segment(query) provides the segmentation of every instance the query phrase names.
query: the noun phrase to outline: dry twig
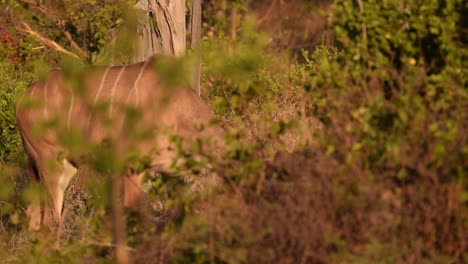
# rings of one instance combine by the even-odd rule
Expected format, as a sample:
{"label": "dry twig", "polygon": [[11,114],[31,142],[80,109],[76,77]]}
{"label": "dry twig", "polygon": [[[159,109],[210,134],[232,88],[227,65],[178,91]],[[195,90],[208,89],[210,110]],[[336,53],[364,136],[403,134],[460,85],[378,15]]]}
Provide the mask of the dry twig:
{"label": "dry twig", "polygon": [[25,28],[20,28],[20,30],[34,36],[35,37],[44,45],[49,47],[55,50],[56,51],[66,54],[77,59],[80,59],[80,57],[74,53],[70,51],[67,50],[54,41],[47,38],[41,35],[37,32],[32,29],[26,22],[22,22],[21,25]]}

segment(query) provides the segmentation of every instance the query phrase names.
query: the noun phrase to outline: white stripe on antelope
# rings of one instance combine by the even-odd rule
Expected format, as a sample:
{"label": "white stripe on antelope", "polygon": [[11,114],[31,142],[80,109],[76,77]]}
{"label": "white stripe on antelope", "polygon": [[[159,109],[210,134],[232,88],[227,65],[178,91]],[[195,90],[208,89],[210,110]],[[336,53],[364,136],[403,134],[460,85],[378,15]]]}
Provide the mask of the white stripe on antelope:
{"label": "white stripe on antelope", "polygon": [[[39,201],[33,201],[27,210],[29,217],[29,229],[38,230],[42,224],[48,226],[61,219],[65,190],[76,172],[79,163],[73,150],[60,143],[60,137],[64,131],[78,131],[93,144],[98,144],[104,139],[109,138],[118,142],[125,141],[125,136],[129,129],[158,131],[149,141],[133,143],[130,146],[144,154],[151,155],[154,166],[167,167],[175,154],[167,137],[162,131],[191,139],[203,136],[219,135],[221,129],[215,126],[201,131],[199,127],[205,125],[214,117],[208,105],[201,100],[196,93],[189,88],[169,88],[163,84],[153,68],[157,57],[145,62],[129,65],[94,69],[85,75],[78,88],[73,88],[65,80],[62,70],[52,70],[45,81],[33,84],[18,101],[16,107],[16,117],[22,140],[29,159],[29,172],[31,179],[43,181],[48,191],[48,199],[42,211]],[[141,177],[125,177],[124,196],[125,205],[129,206],[138,201],[141,195]],[[126,112],[129,107],[137,110],[141,113],[137,123],[131,122],[132,128],[128,127]],[[56,120],[54,128],[47,128],[38,136],[33,132],[36,125]],[[26,100],[41,101],[42,107],[38,108],[24,107]],[[101,105],[107,106],[103,112]]]}

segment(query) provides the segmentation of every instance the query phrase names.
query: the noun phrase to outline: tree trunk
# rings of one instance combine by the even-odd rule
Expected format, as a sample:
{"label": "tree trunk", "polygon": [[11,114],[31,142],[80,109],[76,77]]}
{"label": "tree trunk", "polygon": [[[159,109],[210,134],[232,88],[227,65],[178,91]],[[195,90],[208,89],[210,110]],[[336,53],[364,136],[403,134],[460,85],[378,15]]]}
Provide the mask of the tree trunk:
{"label": "tree trunk", "polygon": [[[196,50],[200,48],[201,44],[201,19],[202,15],[201,6],[201,0],[191,0],[191,19],[190,24],[191,38],[190,47],[192,50]],[[201,59],[198,58],[196,62],[193,79],[193,88],[200,96],[200,88],[201,66]]]}
{"label": "tree trunk", "polygon": [[[136,9],[139,21],[137,30],[136,51],[134,57],[134,62],[137,62],[146,60],[155,54],[162,54],[179,56],[184,54],[186,49],[186,40],[187,34],[185,16],[185,0],[138,0],[134,7]],[[199,49],[201,42],[201,4],[202,0],[191,0],[191,19],[189,28],[190,30],[190,48],[193,50]],[[194,68],[192,83],[192,88],[200,95],[201,60],[197,59]]]}
{"label": "tree trunk", "polygon": [[162,54],[179,56],[184,54],[186,47],[185,4],[185,0],[139,0],[135,6],[138,14],[139,20],[136,52],[134,60],[136,62],[145,60],[156,54]]}

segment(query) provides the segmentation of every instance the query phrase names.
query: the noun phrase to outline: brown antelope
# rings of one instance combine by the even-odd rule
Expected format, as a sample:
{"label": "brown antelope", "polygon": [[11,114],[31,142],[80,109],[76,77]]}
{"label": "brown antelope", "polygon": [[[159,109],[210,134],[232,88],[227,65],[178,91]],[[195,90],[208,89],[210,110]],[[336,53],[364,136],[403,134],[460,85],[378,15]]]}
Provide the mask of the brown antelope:
{"label": "brown antelope", "polygon": [[[33,181],[43,181],[48,191],[48,198],[41,212],[41,202],[33,201],[27,209],[30,230],[38,230],[42,224],[48,226],[61,219],[65,191],[72,178],[77,172],[78,162],[68,148],[60,143],[59,129],[46,128],[42,133],[34,133],[36,125],[48,121],[59,120],[57,126],[66,131],[78,131],[92,143],[100,143],[104,138],[119,139],[128,128],[125,115],[126,107],[132,107],[140,111],[141,115],[138,124],[131,125],[143,128],[155,127],[157,131],[151,139],[151,144],[138,143],[134,148],[143,153],[150,153],[154,166],[167,167],[176,153],[171,147],[167,135],[173,134],[192,139],[202,136],[216,135],[221,129],[215,126],[204,130],[198,129],[206,124],[214,117],[208,105],[190,88],[170,88],[164,84],[154,69],[155,64],[161,59],[157,57],[144,62],[123,66],[113,66],[93,69],[84,78],[79,89],[74,89],[67,83],[62,70],[52,70],[44,81],[35,82],[20,98],[16,106],[16,117],[24,147],[29,159],[28,172]],[[141,196],[141,174],[124,178],[124,202],[127,207],[131,205]],[[111,125],[105,125],[97,112],[93,110],[98,103],[107,104],[105,115],[112,120]],[[41,102],[38,107],[23,107],[25,100]]]}

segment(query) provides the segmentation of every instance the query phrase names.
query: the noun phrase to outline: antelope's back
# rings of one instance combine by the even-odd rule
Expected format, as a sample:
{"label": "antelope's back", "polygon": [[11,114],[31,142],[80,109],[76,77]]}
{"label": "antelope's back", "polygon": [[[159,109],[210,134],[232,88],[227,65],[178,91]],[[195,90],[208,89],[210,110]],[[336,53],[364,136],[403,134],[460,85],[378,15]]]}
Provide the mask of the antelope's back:
{"label": "antelope's back", "polygon": [[35,127],[53,127],[53,129],[43,129],[41,134],[36,141],[41,141],[48,144],[58,144],[58,132],[73,130],[78,131],[93,142],[98,142],[107,137],[117,138],[130,129],[151,129],[166,130],[184,136],[193,136],[197,131],[196,127],[207,122],[212,119],[213,115],[208,105],[201,100],[190,88],[170,87],[164,85],[153,69],[153,60],[125,66],[112,66],[104,68],[94,68],[87,73],[85,78],[77,85],[65,79],[62,70],[52,70],[46,80],[34,83],[19,99],[16,110],[18,123],[22,135],[31,134]]}

